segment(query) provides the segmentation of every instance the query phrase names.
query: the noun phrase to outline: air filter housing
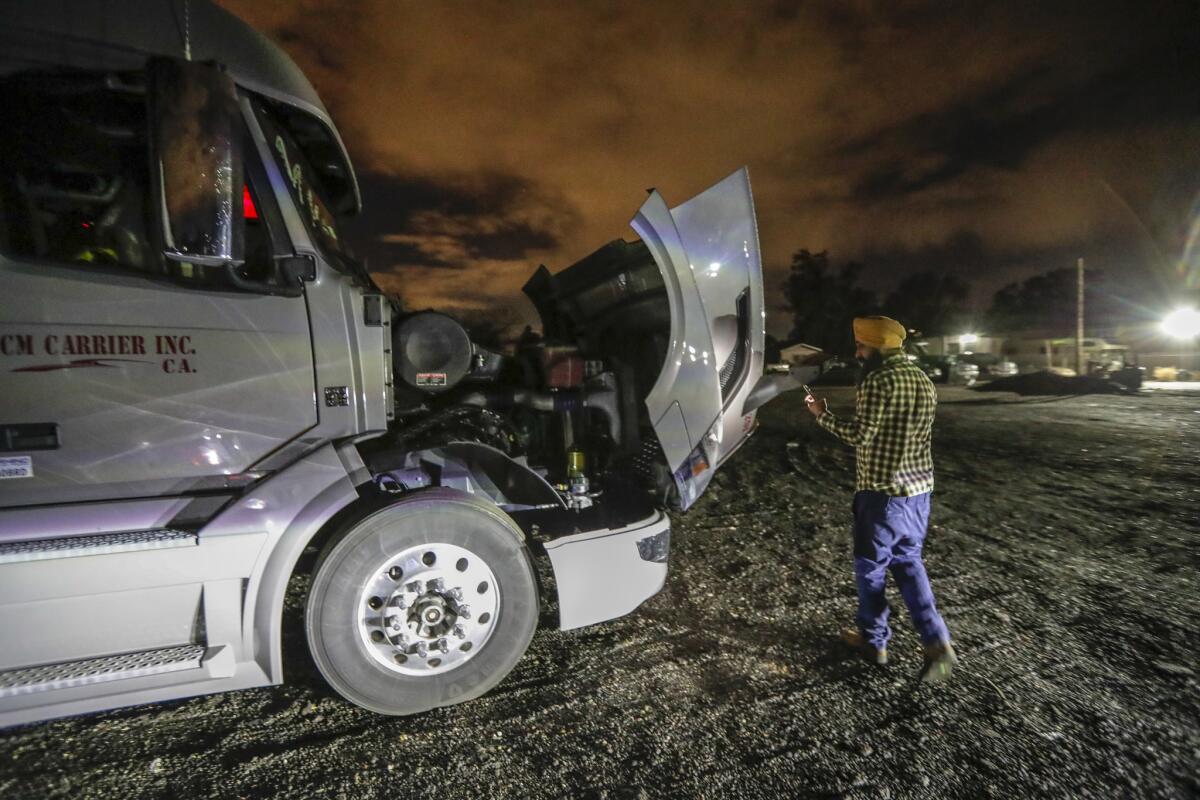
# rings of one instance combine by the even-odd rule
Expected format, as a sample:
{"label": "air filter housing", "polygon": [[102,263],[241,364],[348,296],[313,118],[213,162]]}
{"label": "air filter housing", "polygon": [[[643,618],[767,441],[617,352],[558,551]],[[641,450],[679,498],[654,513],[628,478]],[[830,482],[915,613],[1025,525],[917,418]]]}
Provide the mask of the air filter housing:
{"label": "air filter housing", "polygon": [[471,370],[473,347],[467,332],[459,322],[441,312],[425,311],[408,316],[394,327],[393,338],[394,369],[399,381],[421,391],[433,393],[443,392],[457,385]]}

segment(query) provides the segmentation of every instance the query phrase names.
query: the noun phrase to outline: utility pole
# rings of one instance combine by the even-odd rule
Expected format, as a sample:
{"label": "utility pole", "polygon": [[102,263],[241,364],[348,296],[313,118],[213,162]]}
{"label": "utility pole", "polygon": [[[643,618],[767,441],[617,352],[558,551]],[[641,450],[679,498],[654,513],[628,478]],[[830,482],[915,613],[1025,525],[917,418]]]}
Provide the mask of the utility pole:
{"label": "utility pole", "polygon": [[1077,375],[1084,375],[1083,348],[1084,326],[1084,260],[1081,256],[1077,261],[1077,317],[1075,351],[1075,367]]}

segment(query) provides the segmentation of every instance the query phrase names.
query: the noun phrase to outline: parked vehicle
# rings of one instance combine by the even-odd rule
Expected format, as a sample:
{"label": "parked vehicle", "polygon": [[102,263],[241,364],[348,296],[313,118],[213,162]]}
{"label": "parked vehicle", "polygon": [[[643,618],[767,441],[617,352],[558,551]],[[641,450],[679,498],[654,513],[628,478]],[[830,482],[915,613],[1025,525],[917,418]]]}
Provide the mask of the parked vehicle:
{"label": "parked vehicle", "polygon": [[825,362],[819,375],[809,382],[814,385],[833,386],[849,386],[856,385],[861,374],[862,368],[855,360],[838,357],[834,357]]}
{"label": "parked vehicle", "polygon": [[958,356],[959,360],[979,367],[979,377],[988,378],[1007,377],[1018,374],[1018,367],[1016,363],[993,353],[965,353]]}
{"label": "parked vehicle", "polygon": [[930,354],[922,345],[906,343],[906,350],[910,358],[918,364],[935,383],[961,384],[969,386],[975,383],[979,376],[979,367],[955,354]]}
{"label": "parked vehicle", "polygon": [[1136,391],[1140,389],[1145,379],[1146,368],[1135,365],[1126,365],[1109,373],[1107,377],[1116,382],[1132,390]]}
{"label": "parked vehicle", "polygon": [[544,339],[504,354],[480,347],[454,318],[434,311],[400,314],[383,298],[342,237],[341,222],[361,207],[354,171],[329,114],[300,69],[269,41],[214,5],[194,0],[182,7],[148,0],[103,5],[72,1],[6,7],[0,134],[0,370],[5,376],[0,422],[0,726],[282,681],[283,595],[303,551],[319,547],[303,621],[313,658],[324,677],[344,698],[381,714],[407,714],[477,698],[498,684],[521,658],[539,621],[539,554],[547,555],[564,630],[628,615],[663,586],[669,566],[670,510],[685,511],[755,429],[758,406],[817,371],[763,377],[764,311],[760,258],[748,174],[742,169],[674,209],[652,191],[630,223],[640,240],[612,242],[555,275],[541,267],[524,288],[544,321]]}
{"label": "parked vehicle", "polygon": [[[1033,372],[1048,369],[1064,370],[1064,374],[1076,374],[1076,343],[1073,337],[1051,339],[1031,338],[1011,338],[1006,340],[1004,352],[1006,358],[1017,363],[1020,372]],[[1098,371],[1114,371],[1130,363],[1130,349],[1126,346],[1112,343],[1096,338],[1083,338],[1080,348],[1087,373],[1092,374]]]}

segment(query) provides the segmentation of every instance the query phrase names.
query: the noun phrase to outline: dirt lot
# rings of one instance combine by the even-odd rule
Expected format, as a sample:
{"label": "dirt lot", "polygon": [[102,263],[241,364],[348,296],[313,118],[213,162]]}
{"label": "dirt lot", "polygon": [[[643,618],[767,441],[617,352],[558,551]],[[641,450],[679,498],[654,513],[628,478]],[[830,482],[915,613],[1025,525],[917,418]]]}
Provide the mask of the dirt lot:
{"label": "dirt lot", "polygon": [[[794,394],[766,411],[760,433],[719,476],[695,510],[677,520],[668,588],[631,617],[580,632],[539,631],[526,658],[498,690],[477,702],[412,718],[380,719],[331,695],[305,664],[302,641],[290,640],[289,685],[28,726],[0,734],[0,797],[138,798],[145,797],[549,797],[1193,797],[1200,793],[1200,718],[1197,547],[1200,530],[1200,396],[1161,394],[1040,399],[945,390],[935,433],[938,480],[927,559],[940,605],[959,647],[962,665],[951,685],[933,688],[917,685],[918,645],[901,607],[897,606],[892,666],[882,671],[851,661],[832,639],[855,611],[847,525],[853,456],[812,424]],[[834,408],[849,406],[853,389],[830,389]]]}

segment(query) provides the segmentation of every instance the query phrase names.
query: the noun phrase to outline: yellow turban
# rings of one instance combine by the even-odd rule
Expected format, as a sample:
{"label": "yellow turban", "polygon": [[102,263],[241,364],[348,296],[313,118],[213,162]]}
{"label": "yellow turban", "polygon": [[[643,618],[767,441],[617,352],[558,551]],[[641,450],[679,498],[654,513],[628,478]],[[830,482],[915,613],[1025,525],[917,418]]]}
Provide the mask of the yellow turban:
{"label": "yellow turban", "polygon": [[880,316],[854,318],[853,323],[854,337],[856,341],[882,350],[897,349],[901,347],[906,335],[906,330],[902,324],[891,318]]}

